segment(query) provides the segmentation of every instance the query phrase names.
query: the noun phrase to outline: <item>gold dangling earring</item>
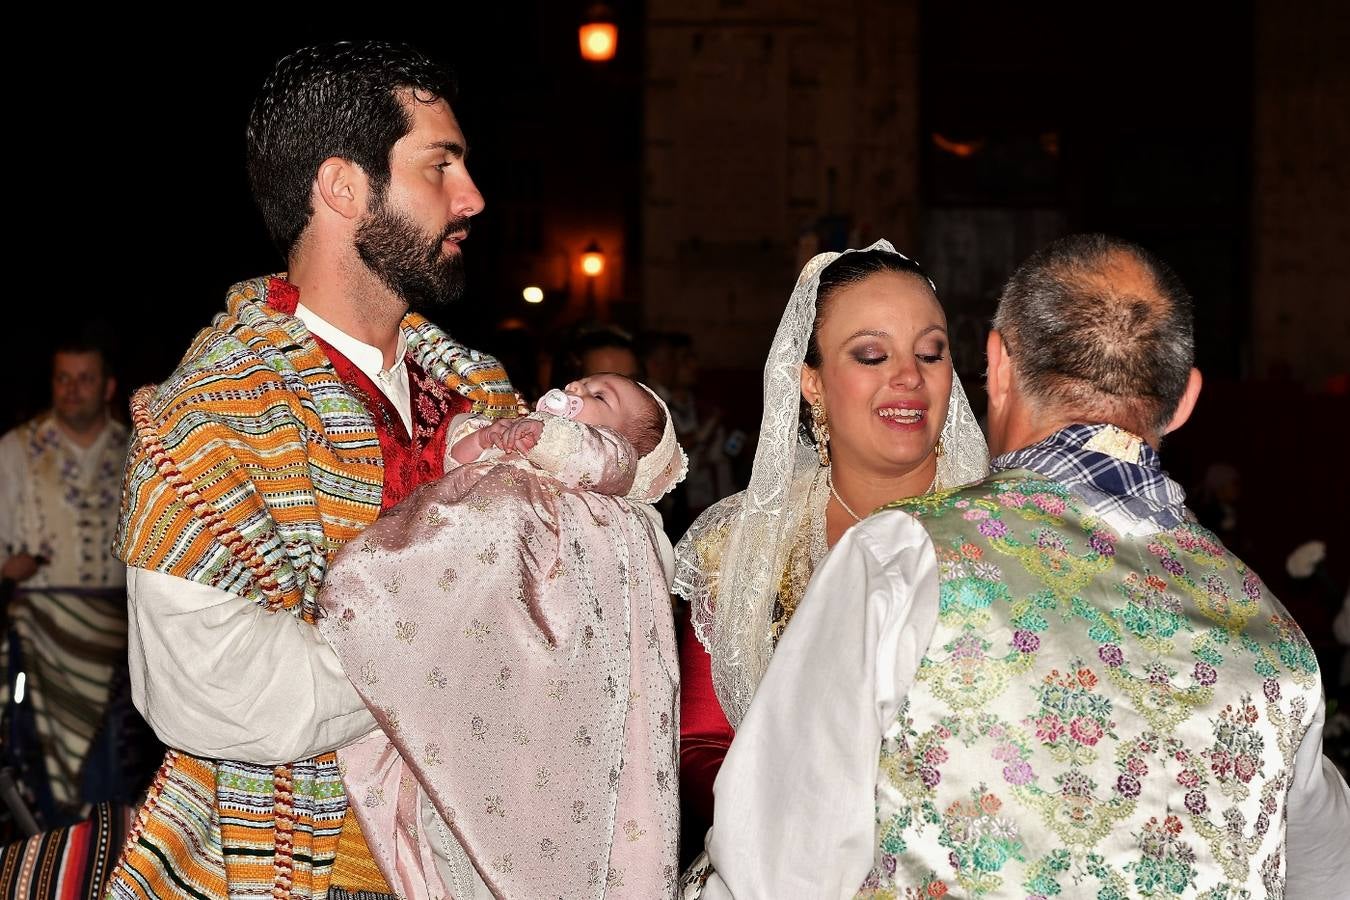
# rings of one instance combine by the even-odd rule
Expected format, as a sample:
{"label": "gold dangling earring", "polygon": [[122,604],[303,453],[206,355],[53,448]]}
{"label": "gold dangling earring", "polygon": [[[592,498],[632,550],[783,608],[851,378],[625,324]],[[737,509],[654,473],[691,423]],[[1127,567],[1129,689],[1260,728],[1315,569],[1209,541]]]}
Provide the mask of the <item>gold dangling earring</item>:
{"label": "gold dangling earring", "polygon": [[818,399],[811,407],[812,431],[815,440],[821,466],[824,467],[830,464],[828,449],[829,437],[829,430],[824,407]]}
{"label": "gold dangling earring", "polygon": [[934,451],[936,458],[941,459],[945,451],[941,435],[935,445]]}

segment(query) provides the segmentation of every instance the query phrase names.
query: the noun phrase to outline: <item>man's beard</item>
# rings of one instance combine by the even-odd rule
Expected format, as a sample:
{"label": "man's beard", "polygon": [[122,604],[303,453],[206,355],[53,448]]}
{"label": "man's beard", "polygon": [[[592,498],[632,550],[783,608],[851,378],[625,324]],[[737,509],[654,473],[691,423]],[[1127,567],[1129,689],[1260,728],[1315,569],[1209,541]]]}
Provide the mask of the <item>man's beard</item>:
{"label": "man's beard", "polygon": [[464,268],[461,253],[446,254],[442,250],[442,242],[456,232],[468,233],[470,220],[462,218],[453,219],[434,241],[429,242],[425,233],[410,219],[390,207],[382,200],[358,227],[354,245],[361,259],[372,273],[415,311],[424,311],[458,301],[464,293]]}
{"label": "man's beard", "polygon": [[82,433],[92,429],[95,424],[107,417],[107,410],[103,403],[96,404],[80,404],[71,409],[55,404],[53,409],[56,419],[69,430],[78,433]]}

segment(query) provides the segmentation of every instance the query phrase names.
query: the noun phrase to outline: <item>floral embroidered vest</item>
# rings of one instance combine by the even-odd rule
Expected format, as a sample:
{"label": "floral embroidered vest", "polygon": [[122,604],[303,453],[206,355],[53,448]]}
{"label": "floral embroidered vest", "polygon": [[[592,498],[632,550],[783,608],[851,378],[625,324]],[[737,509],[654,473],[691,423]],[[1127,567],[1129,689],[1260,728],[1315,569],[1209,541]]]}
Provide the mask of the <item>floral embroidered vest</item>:
{"label": "floral embroidered vest", "polygon": [[1065,487],[1016,470],[976,486],[897,504],[921,520],[932,537],[940,569],[940,621],[909,698],[884,737],[878,774],[876,861],[859,897],[959,896],[1132,898],[1279,896],[1283,885],[1286,798],[1296,751],[1316,708],[1319,688],[1317,662],[1303,633],[1258,577],[1204,529],[1192,523],[1144,537],[1122,537],[1096,518]]}

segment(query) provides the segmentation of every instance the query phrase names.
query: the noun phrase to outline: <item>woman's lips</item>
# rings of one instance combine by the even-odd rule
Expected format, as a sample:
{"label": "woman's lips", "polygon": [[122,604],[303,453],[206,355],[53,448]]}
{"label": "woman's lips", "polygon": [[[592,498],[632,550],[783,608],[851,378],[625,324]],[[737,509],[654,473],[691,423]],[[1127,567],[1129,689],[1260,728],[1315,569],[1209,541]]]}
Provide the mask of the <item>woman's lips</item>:
{"label": "woman's lips", "polygon": [[923,430],[928,412],[927,407],[921,404],[913,404],[904,404],[882,407],[875,411],[877,415],[887,427],[895,430],[908,432]]}

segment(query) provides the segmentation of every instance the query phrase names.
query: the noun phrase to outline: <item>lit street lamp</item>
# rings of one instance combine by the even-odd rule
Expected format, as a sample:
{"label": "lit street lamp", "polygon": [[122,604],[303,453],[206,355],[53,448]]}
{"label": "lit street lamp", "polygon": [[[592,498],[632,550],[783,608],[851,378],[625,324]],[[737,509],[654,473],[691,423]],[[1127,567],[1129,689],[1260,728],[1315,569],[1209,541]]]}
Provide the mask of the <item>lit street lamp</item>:
{"label": "lit street lamp", "polygon": [[611,11],[604,3],[596,3],[590,7],[579,29],[580,52],[584,60],[595,62],[607,62],[613,59],[617,48],[618,30]]}
{"label": "lit street lamp", "polygon": [[583,273],[586,277],[587,291],[587,313],[591,316],[596,315],[596,291],[595,286],[597,278],[603,273],[605,266],[605,256],[597,242],[593,239],[583,250],[580,260],[580,266]]}

